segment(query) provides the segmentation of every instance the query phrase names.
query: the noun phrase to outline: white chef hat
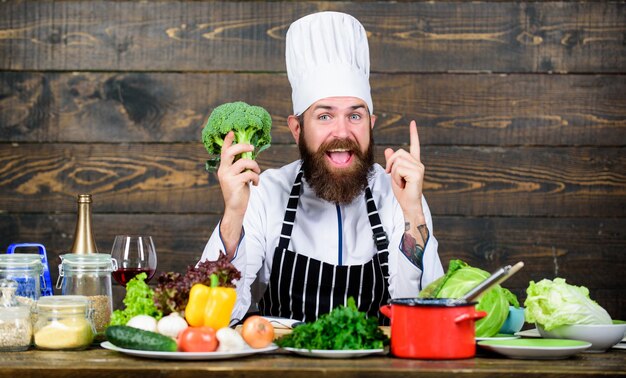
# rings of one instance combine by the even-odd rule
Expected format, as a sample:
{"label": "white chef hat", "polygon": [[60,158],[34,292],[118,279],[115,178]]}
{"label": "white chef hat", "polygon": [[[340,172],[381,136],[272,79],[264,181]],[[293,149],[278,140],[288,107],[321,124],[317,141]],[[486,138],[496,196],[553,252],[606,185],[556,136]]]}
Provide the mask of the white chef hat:
{"label": "white chef hat", "polygon": [[300,115],[314,102],[327,97],[344,96],[360,98],[367,103],[369,112],[373,114],[373,105],[370,91],[369,78],[370,67],[368,42],[365,29],[357,19],[345,13],[333,12],[319,12],[301,18],[291,24],[286,37],[286,62],[288,78],[292,88],[292,98],[294,115]]}

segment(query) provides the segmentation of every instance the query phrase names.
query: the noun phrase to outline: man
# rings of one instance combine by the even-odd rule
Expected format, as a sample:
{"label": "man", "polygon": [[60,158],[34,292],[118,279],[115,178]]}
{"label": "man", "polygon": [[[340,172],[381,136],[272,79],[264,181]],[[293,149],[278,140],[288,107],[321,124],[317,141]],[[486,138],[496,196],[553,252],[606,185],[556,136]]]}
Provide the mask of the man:
{"label": "man", "polygon": [[286,57],[288,77],[291,84],[294,114],[288,117],[288,125],[300,151],[301,159],[280,168],[267,170],[261,174],[257,162],[247,159],[233,160],[236,155],[253,149],[251,145],[233,144],[233,133],[225,138],[218,175],[225,205],[224,215],[206,245],[202,259],[216,259],[220,250],[226,252],[243,275],[238,285],[238,301],[231,317],[242,320],[247,311],[259,311],[264,315],[311,321],[354,296],[358,309],[385,321],[378,308],[391,298],[415,297],[424,286],[443,274],[432,227],[430,212],[421,192],[425,167],[421,164],[418,134],[414,120],[409,127],[410,151],[386,149],[386,168],[374,163],[372,132],[375,122],[369,83],[369,51],[365,29],[354,17],[342,13],[322,12],[301,18],[292,24],[287,32]]}

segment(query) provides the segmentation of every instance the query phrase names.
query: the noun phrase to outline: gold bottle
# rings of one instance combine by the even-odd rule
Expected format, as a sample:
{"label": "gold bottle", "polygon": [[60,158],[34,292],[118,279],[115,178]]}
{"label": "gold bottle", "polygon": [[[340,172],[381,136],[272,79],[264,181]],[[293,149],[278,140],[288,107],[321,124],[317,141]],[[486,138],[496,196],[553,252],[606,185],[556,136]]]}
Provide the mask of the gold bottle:
{"label": "gold bottle", "polygon": [[77,201],[78,205],[78,209],[76,227],[74,237],[74,241],[70,252],[76,254],[89,254],[98,253],[97,247],[95,241],[92,231],[91,222],[91,207],[92,199],[90,194],[80,194]]}

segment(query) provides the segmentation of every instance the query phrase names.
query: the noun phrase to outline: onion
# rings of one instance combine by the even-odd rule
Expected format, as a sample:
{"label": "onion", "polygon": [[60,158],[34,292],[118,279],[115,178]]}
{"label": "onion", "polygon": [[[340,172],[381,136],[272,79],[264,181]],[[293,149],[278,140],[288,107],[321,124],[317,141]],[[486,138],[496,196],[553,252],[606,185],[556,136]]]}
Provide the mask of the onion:
{"label": "onion", "polygon": [[177,338],[180,332],[189,326],[188,325],[184,318],[180,316],[178,312],[172,312],[172,313],[160,319],[157,324],[157,332],[159,333],[173,338]]}
{"label": "onion", "polygon": [[152,332],[156,332],[157,328],[157,320],[151,316],[147,315],[136,315],[129,320],[126,325],[132,327]]}

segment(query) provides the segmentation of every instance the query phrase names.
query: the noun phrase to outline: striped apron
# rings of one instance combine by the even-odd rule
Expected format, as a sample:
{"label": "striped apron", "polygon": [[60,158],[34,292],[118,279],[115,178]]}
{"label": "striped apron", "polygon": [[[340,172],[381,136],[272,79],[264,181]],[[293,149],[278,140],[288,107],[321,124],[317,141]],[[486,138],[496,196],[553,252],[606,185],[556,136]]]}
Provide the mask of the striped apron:
{"label": "striped apron", "polygon": [[377,317],[380,324],[388,324],[388,318],[379,313],[379,307],[389,301],[388,284],[389,273],[388,266],[388,240],[382,224],[369,187],[365,191],[366,206],[377,252],[370,261],[362,265],[334,265],[299,254],[288,249],[300,195],[303,171],[299,170],[293,185],[285,213],[279,243],[274,252],[273,263],[267,288],[259,304],[259,309],[262,315],[312,321],[340,305],[344,305],[349,297],[353,297],[359,310],[367,313],[369,317]]}

